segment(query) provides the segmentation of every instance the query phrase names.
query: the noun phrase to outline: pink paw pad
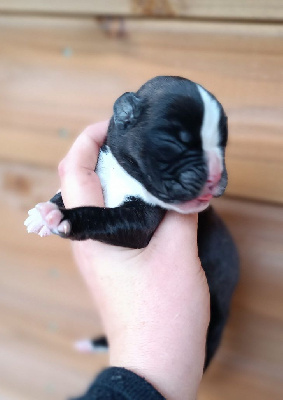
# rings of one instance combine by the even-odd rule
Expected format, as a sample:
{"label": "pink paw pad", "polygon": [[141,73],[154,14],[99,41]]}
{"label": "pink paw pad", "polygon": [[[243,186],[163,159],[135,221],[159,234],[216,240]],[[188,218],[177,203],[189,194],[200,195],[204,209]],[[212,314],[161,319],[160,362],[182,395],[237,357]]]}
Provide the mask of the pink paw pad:
{"label": "pink paw pad", "polygon": [[66,220],[61,222],[63,215],[56,204],[49,202],[39,203],[32,209],[28,212],[29,216],[24,223],[29,233],[38,233],[41,237],[49,235],[53,233],[61,235],[67,235],[70,231],[70,223]]}

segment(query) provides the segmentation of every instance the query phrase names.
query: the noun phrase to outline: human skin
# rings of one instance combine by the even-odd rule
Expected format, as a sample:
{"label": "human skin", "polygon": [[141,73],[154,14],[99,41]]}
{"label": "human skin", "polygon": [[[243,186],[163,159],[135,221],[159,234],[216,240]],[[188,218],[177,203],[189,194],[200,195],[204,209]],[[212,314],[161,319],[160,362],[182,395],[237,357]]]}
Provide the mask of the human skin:
{"label": "human skin", "polygon": [[[102,321],[110,345],[109,354],[110,365],[124,367],[144,377],[168,400],[195,400],[203,372],[206,336],[209,320],[209,291],[205,275],[198,258],[197,243],[197,215],[183,215],[170,211],[166,215],[146,248],[142,249],[131,249],[112,246],[90,240],[79,242],[72,242],[74,257],[93,298]],[[99,179],[94,171],[100,146],[104,141],[109,121],[105,121],[87,127],[74,143],[70,150],[59,166],[59,172],[64,203],[67,208],[83,206],[82,205],[104,207],[103,196]]]}

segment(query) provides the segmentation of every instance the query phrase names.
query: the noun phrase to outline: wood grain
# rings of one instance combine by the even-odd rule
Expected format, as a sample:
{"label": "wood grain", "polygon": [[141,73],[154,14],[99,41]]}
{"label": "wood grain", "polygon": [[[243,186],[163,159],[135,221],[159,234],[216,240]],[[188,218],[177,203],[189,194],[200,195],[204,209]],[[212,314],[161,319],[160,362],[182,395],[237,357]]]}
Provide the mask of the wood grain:
{"label": "wood grain", "polygon": [[8,161],[21,161],[29,164],[55,167],[78,134],[87,124],[110,117],[114,100],[123,92],[136,89],[144,82],[153,76],[163,74],[184,76],[201,83],[215,94],[223,104],[229,117],[230,139],[227,155],[227,162],[230,179],[227,193],[234,196],[283,203],[283,116],[282,112],[283,96],[283,27],[268,25],[221,24],[154,21],[130,22],[126,24],[127,35],[122,38],[109,35],[103,29],[100,24],[91,20],[78,20],[54,18],[6,17],[0,19],[0,28],[5,41],[0,42],[0,77],[1,81],[0,104],[0,157]]}
{"label": "wood grain", "polygon": [[230,19],[235,20],[239,19],[260,20],[270,20],[279,21],[283,19],[283,5],[282,0],[265,0],[257,1],[235,0],[128,0],[94,0],[51,0],[47,1],[41,0],[25,0],[24,2],[20,0],[0,0],[0,11],[13,12],[28,12],[81,15],[98,15],[138,16],[146,17],[151,16],[157,17],[162,16],[174,18],[182,17],[193,18],[220,19]]}
{"label": "wood grain", "polygon": [[[87,337],[102,332],[99,320],[86,289],[73,263],[68,242],[56,237],[40,238],[35,235],[27,234],[23,225],[27,210],[37,202],[49,198],[58,185],[56,169],[41,167],[35,168],[24,164],[0,162],[1,197],[0,202],[0,218],[3,229],[0,230],[0,322],[0,374],[1,378],[0,398],[7,400],[62,400],[82,393],[96,374],[107,364],[107,356],[78,354],[73,349],[73,342],[79,338]],[[282,373],[283,363],[283,318],[282,314],[283,292],[283,276],[282,272],[283,254],[283,212],[282,207],[224,198],[215,200],[214,205],[229,227],[239,248],[241,260],[241,279],[235,295],[229,321],[221,348],[202,382],[199,395],[199,400],[237,400],[242,399],[281,400],[283,395]]]}

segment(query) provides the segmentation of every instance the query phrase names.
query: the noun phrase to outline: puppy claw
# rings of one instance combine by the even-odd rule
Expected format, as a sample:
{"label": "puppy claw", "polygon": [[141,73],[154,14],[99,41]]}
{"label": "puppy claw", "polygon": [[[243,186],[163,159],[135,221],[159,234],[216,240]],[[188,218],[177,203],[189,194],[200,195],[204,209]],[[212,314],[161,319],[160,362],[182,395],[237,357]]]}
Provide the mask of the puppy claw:
{"label": "puppy claw", "polygon": [[43,226],[39,232],[40,233],[38,233],[40,237],[44,237],[52,234],[52,233],[48,227],[47,226]]}
{"label": "puppy claw", "polygon": [[60,234],[64,234],[62,235],[66,236],[70,233],[71,227],[69,221],[65,220],[62,222],[61,222],[57,229],[59,233]]}

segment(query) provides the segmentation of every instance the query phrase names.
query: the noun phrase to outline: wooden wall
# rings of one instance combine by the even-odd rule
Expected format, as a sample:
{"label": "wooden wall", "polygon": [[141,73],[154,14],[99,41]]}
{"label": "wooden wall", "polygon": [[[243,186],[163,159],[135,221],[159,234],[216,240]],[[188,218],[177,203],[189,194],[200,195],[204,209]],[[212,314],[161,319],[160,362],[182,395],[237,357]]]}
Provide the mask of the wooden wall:
{"label": "wooden wall", "polygon": [[283,221],[283,1],[203,0],[92,1],[88,0],[72,1],[0,0],[0,219],[2,229],[0,233],[0,315],[2,323],[0,330],[0,399],[13,400],[62,399],[82,391],[93,376],[107,362],[105,357],[83,357],[72,351],[72,341],[100,331],[99,322],[71,258],[68,243],[52,237],[43,239],[27,234],[22,224],[28,209],[38,202],[49,198],[58,187],[57,166],[78,133],[89,123],[111,116],[113,102],[123,92],[136,89],[149,78],[163,74],[184,76],[203,84],[219,98],[228,114],[230,133],[227,161],[229,184],[225,198],[217,201],[215,205],[234,235],[239,247],[242,263],[241,281],[234,301],[231,318],[222,347],[200,390],[200,399],[282,399],[283,393],[280,372],[283,368],[282,333],[283,253],[282,249]]}
{"label": "wooden wall", "polygon": [[281,22],[283,18],[283,5],[281,0],[263,0],[259,1],[235,0],[214,0],[210,1],[204,0],[109,0],[82,0],[78,1],[74,0],[27,0],[23,1],[19,0],[0,0],[0,8],[2,12],[11,13],[29,13],[65,14],[78,16],[87,15],[103,15],[131,17],[135,16],[142,17],[159,17],[208,19],[219,20],[224,19],[237,20],[264,21]]}
{"label": "wooden wall", "polygon": [[0,137],[0,157],[6,160],[20,161],[54,167],[83,126],[87,123],[111,116],[113,101],[124,91],[137,89],[144,81],[156,75],[165,74],[186,76],[202,84],[217,95],[227,111],[229,119],[230,133],[227,162],[230,179],[227,194],[248,198],[283,203],[283,167],[282,163],[283,145],[282,133],[283,119],[282,107],[283,101],[282,67],[283,63],[283,27],[253,24],[197,22],[162,20],[101,20],[73,18],[16,17],[6,16],[1,19],[2,42],[1,47],[2,61],[0,68],[2,79],[0,99],[2,114],[1,123],[4,134]]}

